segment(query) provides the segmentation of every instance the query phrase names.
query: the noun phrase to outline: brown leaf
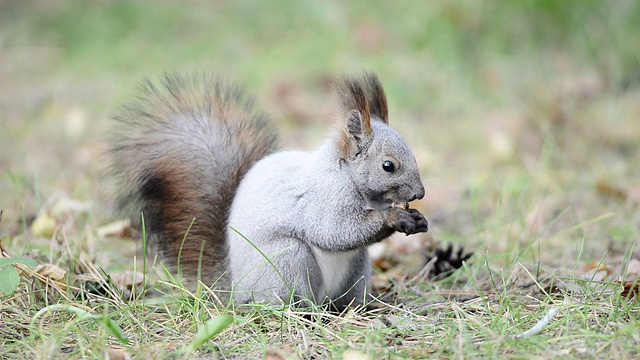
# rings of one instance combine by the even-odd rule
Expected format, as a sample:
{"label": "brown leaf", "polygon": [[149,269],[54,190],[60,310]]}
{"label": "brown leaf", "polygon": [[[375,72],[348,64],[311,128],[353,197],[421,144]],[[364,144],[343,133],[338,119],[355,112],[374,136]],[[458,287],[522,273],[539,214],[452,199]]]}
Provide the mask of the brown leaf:
{"label": "brown leaf", "polygon": [[41,283],[52,287],[61,292],[66,292],[70,285],[66,281],[66,271],[56,265],[50,264],[42,264],[32,269],[22,264],[13,264],[18,269],[21,276],[36,279]]}
{"label": "brown leaf", "polygon": [[280,354],[277,352],[273,350],[268,350],[266,356],[265,355],[265,360],[285,360],[285,357],[284,357]]}
{"label": "brown leaf", "polygon": [[125,271],[119,273],[111,274],[111,279],[119,286],[126,288],[130,290],[134,287],[138,287],[142,285],[144,281],[144,276],[141,272]]}
{"label": "brown leaf", "polygon": [[623,287],[623,288],[620,294],[622,297],[632,299],[640,295],[640,282],[638,281],[633,282],[629,281],[627,282],[620,282],[620,283]]}
{"label": "brown leaf", "polygon": [[640,187],[614,185],[609,183],[604,180],[600,180],[597,184],[597,189],[600,194],[608,196],[617,198],[621,200],[627,201],[634,204],[640,204]]}
{"label": "brown leaf", "polygon": [[122,347],[117,347],[113,346],[108,349],[108,355],[109,359],[114,360],[126,360],[131,359],[131,355],[127,352],[126,348]]}
{"label": "brown leaf", "polygon": [[[592,262],[585,264],[583,268],[584,272],[581,276],[584,279],[592,279],[595,274],[602,273],[606,277],[610,276],[614,272],[607,265],[597,261],[592,261]],[[603,280],[599,279],[595,281]]]}
{"label": "brown leaf", "polygon": [[64,281],[66,274],[66,270],[63,269],[55,265],[51,264],[40,264],[33,270],[38,274],[56,281]]}

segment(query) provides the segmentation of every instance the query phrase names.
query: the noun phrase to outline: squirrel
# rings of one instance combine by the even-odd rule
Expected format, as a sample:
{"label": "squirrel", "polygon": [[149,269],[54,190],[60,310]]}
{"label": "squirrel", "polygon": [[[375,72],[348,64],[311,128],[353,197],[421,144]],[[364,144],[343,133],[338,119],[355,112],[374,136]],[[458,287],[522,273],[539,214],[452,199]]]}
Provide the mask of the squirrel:
{"label": "squirrel", "polygon": [[383,87],[375,74],[366,72],[358,76],[347,76],[336,79],[334,87],[339,103],[340,128],[314,151],[279,151],[277,134],[269,118],[255,108],[254,101],[235,86],[208,75],[186,77],[174,74],[165,75],[158,84],[148,80],[143,85],[142,95],[122,108],[114,117],[119,123],[114,132],[110,150],[113,160],[111,171],[119,186],[118,205],[133,217],[143,218],[149,245],[167,266],[187,280],[200,281],[228,295],[235,305],[256,302],[278,303],[285,301],[326,306],[341,310],[348,306],[366,305],[369,298],[371,267],[367,246],[383,240],[396,232],[411,234],[428,231],[428,222],[419,211],[408,207],[408,203],[425,195],[416,160],[405,140],[388,125],[388,105]]}

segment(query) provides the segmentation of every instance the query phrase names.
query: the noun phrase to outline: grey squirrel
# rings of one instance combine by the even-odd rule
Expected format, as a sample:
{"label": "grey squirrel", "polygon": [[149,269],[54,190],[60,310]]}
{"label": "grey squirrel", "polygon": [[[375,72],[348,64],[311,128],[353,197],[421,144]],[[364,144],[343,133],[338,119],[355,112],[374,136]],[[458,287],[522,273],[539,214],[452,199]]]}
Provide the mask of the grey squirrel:
{"label": "grey squirrel", "polygon": [[371,268],[367,246],[381,241],[396,232],[411,234],[428,231],[428,222],[418,210],[408,208],[408,202],[422,198],[425,192],[412,151],[400,135],[388,125],[388,107],[383,87],[375,74],[365,73],[360,76],[337,78],[334,88],[339,100],[342,126],[315,151],[277,151],[278,139],[271,123],[238,88],[210,76],[192,76],[166,75],[160,85],[147,80],[142,95],[114,117],[120,122],[112,140],[113,174],[119,181],[119,205],[138,218],[143,214],[150,244],[169,267],[178,271],[184,279],[199,280],[223,292],[229,291],[235,304],[262,301],[272,303],[297,301],[321,305],[331,304],[336,309],[367,303]]}

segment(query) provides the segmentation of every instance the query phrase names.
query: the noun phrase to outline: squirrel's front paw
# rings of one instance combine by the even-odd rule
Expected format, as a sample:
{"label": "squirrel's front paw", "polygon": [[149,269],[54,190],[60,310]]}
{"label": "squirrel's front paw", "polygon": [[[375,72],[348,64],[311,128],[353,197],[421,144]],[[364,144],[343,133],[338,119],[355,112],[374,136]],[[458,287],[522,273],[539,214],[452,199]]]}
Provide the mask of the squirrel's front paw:
{"label": "squirrel's front paw", "polygon": [[408,209],[406,210],[397,208],[393,208],[392,212],[388,218],[389,226],[395,230],[404,233],[408,235],[417,233],[426,232],[428,231],[428,221],[417,209]]}

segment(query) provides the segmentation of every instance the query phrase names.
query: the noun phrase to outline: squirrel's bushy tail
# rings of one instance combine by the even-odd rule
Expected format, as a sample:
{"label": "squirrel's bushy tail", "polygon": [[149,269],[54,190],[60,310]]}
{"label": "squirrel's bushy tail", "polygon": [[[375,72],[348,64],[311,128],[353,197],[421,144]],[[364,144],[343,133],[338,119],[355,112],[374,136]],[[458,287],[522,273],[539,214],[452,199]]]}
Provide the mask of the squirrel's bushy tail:
{"label": "squirrel's bushy tail", "polygon": [[255,110],[252,99],[247,97],[237,88],[210,76],[193,76],[188,78],[167,74],[159,85],[149,81],[144,84],[142,95],[125,107],[114,118],[120,122],[112,141],[111,152],[113,159],[111,171],[118,181],[118,204],[136,220],[143,214],[151,249],[157,251],[169,267],[179,271],[188,279],[197,279],[199,274],[203,281],[210,283],[217,280],[227,267],[226,225],[230,206],[241,179],[254,163],[277,148],[277,137],[266,116]]}

